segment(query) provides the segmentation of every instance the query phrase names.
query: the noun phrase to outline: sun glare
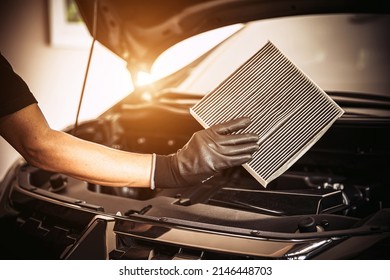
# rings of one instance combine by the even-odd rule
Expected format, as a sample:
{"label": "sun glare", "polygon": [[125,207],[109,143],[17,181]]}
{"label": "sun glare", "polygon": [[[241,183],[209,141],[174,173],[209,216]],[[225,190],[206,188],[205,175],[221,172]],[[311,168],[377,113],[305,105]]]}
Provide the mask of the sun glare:
{"label": "sun glare", "polygon": [[141,71],[140,70],[137,74],[136,80],[137,86],[141,86],[146,85],[151,83],[156,79],[154,79],[152,74],[147,72]]}
{"label": "sun glare", "polygon": [[159,56],[153,65],[150,73],[144,72],[139,72],[137,76],[137,86],[146,85],[173,73],[187,65],[198,58],[234,33],[239,30],[242,26],[241,24],[236,24],[203,33],[185,40],[173,46]]}

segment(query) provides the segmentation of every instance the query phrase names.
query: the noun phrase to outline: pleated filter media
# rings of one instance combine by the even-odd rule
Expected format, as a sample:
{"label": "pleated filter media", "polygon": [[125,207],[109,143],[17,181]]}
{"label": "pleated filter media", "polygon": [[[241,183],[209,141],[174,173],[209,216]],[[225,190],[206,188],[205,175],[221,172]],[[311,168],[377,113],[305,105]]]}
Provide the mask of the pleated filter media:
{"label": "pleated filter media", "polygon": [[260,136],[260,149],[253,154],[253,159],[242,166],[259,182],[265,187],[270,182],[282,174],[298,160],[330,127],[344,112],[329,96],[272,44],[269,40],[262,48],[215,89],[206,95],[189,110],[195,118],[205,129],[215,124],[245,116],[250,117],[252,121],[249,127],[237,133],[253,132]]}

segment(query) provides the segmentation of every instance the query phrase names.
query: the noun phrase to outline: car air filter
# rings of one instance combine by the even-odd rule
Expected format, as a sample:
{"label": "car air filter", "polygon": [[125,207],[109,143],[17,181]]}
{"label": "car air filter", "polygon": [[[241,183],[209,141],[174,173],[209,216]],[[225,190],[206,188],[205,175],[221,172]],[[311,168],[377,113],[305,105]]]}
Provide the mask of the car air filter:
{"label": "car air filter", "polygon": [[283,173],[299,159],[326,131],[344,112],[330,97],[270,42],[268,41],[259,51],[234,72],[215,89],[206,95],[189,110],[195,118],[205,129],[215,124],[244,116],[250,117],[252,121],[248,127],[238,133],[250,132],[258,134],[260,138],[259,142],[260,146],[259,150],[254,153],[251,161],[243,165],[250,174],[265,187],[270,182]]}

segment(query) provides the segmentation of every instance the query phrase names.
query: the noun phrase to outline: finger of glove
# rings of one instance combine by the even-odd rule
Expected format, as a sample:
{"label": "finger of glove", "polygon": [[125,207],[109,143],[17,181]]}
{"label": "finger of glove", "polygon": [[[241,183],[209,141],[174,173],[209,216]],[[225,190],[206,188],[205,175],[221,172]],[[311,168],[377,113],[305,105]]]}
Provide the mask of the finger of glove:
{"label": "finger of glove", "polygon": [[241,129],[248,127],[251,121],[250,118],[246,117],[242,117],[237,119],[228,121],[223,123],[212,126],[209,128],[211,129],[219,134],[226,135],[226,134],[230,134]]}
{"label": "finger of glove", "polygon": [[247,133],[243,134],[239,134],[221,135],[215,135],[217,136],[210,135],[217,144],[224,146],[230,146],[243,144],[248,143],[255,143],[259,140],[259,136],[257,134],[253,133]]}
{"label": "finger of glove", "polygon": [[245,154],[250,155],[257,151],[259,149],[259,145],[256,143],[252,143],[254,142],[250,143],[247,143],[238,145],[228,146],[218,146],[218,150],[217,152],[222,155],[228,156],[245,155]]}
{"label": "finger of glove", "polygon": [[238,166],[244,164],[248,162],[252,159],[252,156],[248,154],[244,154],[242,155],[236,155],[234,156],[224,157],[224,159],[220,161],[215,163],[214,166],[215,170],[218,172],[231,167]]}

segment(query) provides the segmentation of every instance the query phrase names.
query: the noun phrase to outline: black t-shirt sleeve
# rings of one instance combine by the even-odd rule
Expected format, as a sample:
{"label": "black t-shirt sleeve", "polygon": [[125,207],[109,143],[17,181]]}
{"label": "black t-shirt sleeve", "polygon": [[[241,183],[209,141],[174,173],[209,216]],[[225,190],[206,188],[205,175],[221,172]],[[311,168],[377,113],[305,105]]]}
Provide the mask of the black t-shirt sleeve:
{"label": "black t-shirt sleeve", "polygon": [[22,78],[13,71],[12,67],[6,59],[5,59],[0,52],[0,117],[11,114],[24,108],[34,103],[37,103],[37,101]]}

